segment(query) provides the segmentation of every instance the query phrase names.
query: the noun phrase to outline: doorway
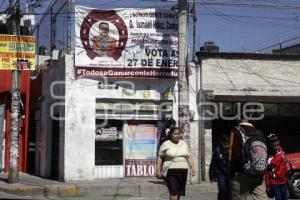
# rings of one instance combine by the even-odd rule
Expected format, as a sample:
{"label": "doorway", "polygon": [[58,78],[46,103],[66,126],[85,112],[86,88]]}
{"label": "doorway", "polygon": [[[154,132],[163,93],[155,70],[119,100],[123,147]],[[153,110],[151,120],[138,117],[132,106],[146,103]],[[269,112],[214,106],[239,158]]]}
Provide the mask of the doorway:
{"label": "doorway", "polygon": [[35,112],[32,112],[30,115],[29,125],[30,129],[29,127],[28,145],[29,146],[28,151],[28,157],[27,168],[27,172],[30,174],[34,174],[35,172],[35,167],[36,149],[36,132],[37,134],[36,127]]}
{"label": "doorway", "polygon": [[[282,146],[286,153],[291,153],[300,152],[300,146],[297,144],[300,139],[300,134],[299,136],[300,128],[299,123],[300,117],[294,117],[272,116],[265,116],[262,120],[252,121],[253,125],[258,129],[262,130],[265,137],[271,133],[275,133],[279,138]],[[217,147],[219,139],[223,133],[228,135],[233,128],[238,125],[238,120],[231,120],[233,121],[227,120],[217,119],[212,121],[212,140],[213,148]]]}

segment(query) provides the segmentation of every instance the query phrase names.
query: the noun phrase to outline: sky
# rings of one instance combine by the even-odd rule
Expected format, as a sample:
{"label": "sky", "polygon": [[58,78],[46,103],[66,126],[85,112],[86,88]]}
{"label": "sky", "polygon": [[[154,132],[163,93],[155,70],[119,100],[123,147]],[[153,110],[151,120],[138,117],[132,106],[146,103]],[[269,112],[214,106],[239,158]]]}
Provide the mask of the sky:
{"label": "sky", "polygon": [[[279,45],[269,48],[273,44],[286,41],[287,40],[299,36],[300,20],[299,18],[300,14],[300,1],[269,1],[263,0],[265,1],[242,1],[244,2],[248,2],[256,4],[264,4],[271,3],[277,5],[289,5],[293,3],[296,4],[298,2],[298,9],[280,9],[270,6],[262,8],[225,6],[207,5],[198,5],[198,31],[201,44],[206,41],[213,41],[220,47],[221,51],[234,51],[261,52],[275,48],[279,48]],[[239,2],[237,1],[229,1],[232,2]]]}
{"label": "sky", "polygon": [[[280,41],[283,47],[300,42],[300,37],[299,33],[300,27],[300,0],[208,0],[196,0],[196,13],[197,17],[196,28],[196,41],[195,45],[196,51],[207,41],[215,42],[219,47],[221,52],[271,52],[271,50],[279,48]],[[101,9],[128,8],[164,8],[169,9],[178,3],[176,0],[168,0],[166,1],[154,0],[74,0],[76,4]],[[192,15],[189,16],[189,39],[190,47],[192,47]],[[34,11],[41,14],[47,6],[50,0],[40,0],[43,6]],[[0,11],[5,8],[9,0],[0,0]],[[21,0],[24,8],[25,0]],[[237,6],[237,3],[244,4]],[[256,5],[264,5],[259,7]],[[193,5],[190,2],[190,7]]]}

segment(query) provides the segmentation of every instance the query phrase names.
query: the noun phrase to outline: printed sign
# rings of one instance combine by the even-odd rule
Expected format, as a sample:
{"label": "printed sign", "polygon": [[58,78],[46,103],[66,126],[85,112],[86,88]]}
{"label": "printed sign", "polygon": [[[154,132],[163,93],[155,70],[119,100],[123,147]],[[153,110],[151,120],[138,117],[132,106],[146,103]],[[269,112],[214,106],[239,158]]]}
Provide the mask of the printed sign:
{"label": "printed sign", "polygon": [[177,14],[169,10],[145,9],[129,9],[107,10],[97,10],[80,6],[76,6],[76,25],[75,29],[76,39],[75,59],[76,73],[77,78],[86,78],[109,77],[118,78],[122,77],[131,78],[176,78],[178,75],[178,25]]}
{"label": "printed sign", "polygon": [[95,140],[97,141],[101,141],[105,140],[114,141],[117,139],[118,131],[117,132],[117,127],[112,127],[108,128],[98,127],[95,132],[96,134],[96,136]]}
{"label": "printed sign", "polygon": [[9,70],[35,70],[35,41],[36,41],[35,37],[31,36],[26,36],[6,35],[0,34],[0,69]]}
{"label": "printed sign", "polygon": [[125,162],[125,176],[155,176],[156,168],[156,160],[145,160],[141,159],[139,160],[135,159],[135,160],[130,159],[126,159]]}
{"label": "printed sign", "polygon": [[157,129],[154,125],[148,124],[141,124],[137,125],[130,125],[127,127],[125,141],[125,176],[155,176],[155,168],[157,148]]}
{"label": "printed sign", "polygon": [[161,105],[153,102],[154,103],[148,102],[150,103],[134,103],[136,104],[130,103],[126,103],[120,102],[118,103],[97,103],[96,106],[96,110],[106,110],[106,111],[110,110],[129,111],[135,110],[138,111],[157,111],[163,108],[167,107],[168,108],[164,110],[166,111],[172,111],[171,105],[166,103],[162,104]]}

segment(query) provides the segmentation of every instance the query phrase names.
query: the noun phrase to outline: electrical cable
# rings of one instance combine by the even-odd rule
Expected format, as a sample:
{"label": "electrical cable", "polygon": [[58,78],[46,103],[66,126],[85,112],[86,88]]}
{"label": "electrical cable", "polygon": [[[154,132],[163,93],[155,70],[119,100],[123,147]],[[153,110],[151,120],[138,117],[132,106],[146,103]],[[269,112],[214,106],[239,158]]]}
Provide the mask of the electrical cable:
{"label": "electrical cable", "polygon": [[[221,11],[221,14],[210,14],[216,16],[221,16],[226,15],[226,17],[232,18],[231,19],[232,21],[236,21],[237,20],[232,17],[237,17],[242,18],[240,17],[249,18],[263,19],[280,20],[291,20],[290,18],[286,18],[272,17],[253,16],[249,16],[245,15],[246,16],[240,15],[227,15],[223,13]],[[64,12],[66,13],[61,12],[57,15],[61,15],[61,20],[67,20],[67,16],[63,16],[64,14],[68,15],[76,12]],[[218,5],[221,3],[219,2],[215,2],[201,1],[206,5]],[[252,2],[251,6],[252,4],[251,8],[254,5],[260,5],[258,6],[264,5],[265,7],[269,5],[272,5],[273,8],[275,4],[253,4]],[[93,4],[95,5],[106,5],[111,3],[113,2],[108,2],[103,4],[95,3]],[[242,5],[250,5],[250,3],[245,3]],[[36,13],[35,15],[43,15],[42,13],[40,14]],[[238,3],[234,3],[235,6]],[[206,15],[204,14],[199,14],[202,15]],[[198,3],[200,2],[198,1],[197,1]],[[223,4],[222,1],[221,4]],[[277,5],[276,5],[277,7],[279,6]],[[90,5],[92,5],[91,3]],[[289,5],[288,7],[290,7]],[[209,15],[208,13],[207,15]],[[49,20],[51,20],[50,18]]]}
{"label": "electrical cable", "polygon": [[[248,2],[242,1],[238,2],[234,2],[230,1],[231,2],[221,1],[203,0],[196,0],[196,4],[197,3],[204,5],[211,5],[224,6],[228,6],[233,7],[231,6],[240,7],[259,8],[281,9],[295,9],[295,8],[299,9],[300,7],[300,5],[298,4],[284,4],[274,3],[274,1],[270,1],[273,3],[267,3],[269,4],[263,3],[253,3],[253,1]],[[143,1],[156,2],[161,2],[161,0],[145,0]],[[169,0],[166,2],[177,2],[177,0]],[[188,0],[188,3],[192,3],[194,1],[192,0]],[[256,2],[260,2],[262,1],[258,1]]]}
{"label": "electrical cable", "polygon": [[[225,73],[224,73],[225,69],[227,69],[233,72],[247,73],[245,74],[248,75],[256,75],[267,83],[274,88],[274,91],[279,91],[282,95],[283,93],[281,89],[280,91],[280,85],[272,83],[271,80],[274,80],[275,82],[280,81],[284,81],[284,82],[292,84],[293,85],[288,85],[289,88],[299,88],[300,82],[296,82],[288,80],[284,80],[284,79],[271,76],[266,76],[264,73],[264,77],[262,74],[252,70],[252,66],[256,66],[255,62],[251,64],[243,60],[239,61],[243,64],[239,65],[237,61],[230,60],[226,60],[226,62],[232,62],[230,63],[222,64],[217,60],[215,60],[215,65],[211,63],[210,63],[208,68],[211,69],[214,67],[220,67],[227,78],[230,81],[231,85],[235,86],[232,82],[230,78],[226,76],[227,72]],[[293,66],[291,67],[297,68],[297,64],[293,65],[284,63],[285,66],[286,65]],[[277,63],[276,66],[282,66],[283,64],[281,63]],[[260,84],[255,84],[255,86],[265,86],[264,84],[258,85]],[[224,83],[220,83],[218,84],[214,84],[217,85],[224,85]],[[227,66],[231,66],[232,67],[227,67]],[[275,65],[274,63],[271,65]],[[243,71],[240,70],[243,69]],[[244,85],[239,85],[242,86]]]}

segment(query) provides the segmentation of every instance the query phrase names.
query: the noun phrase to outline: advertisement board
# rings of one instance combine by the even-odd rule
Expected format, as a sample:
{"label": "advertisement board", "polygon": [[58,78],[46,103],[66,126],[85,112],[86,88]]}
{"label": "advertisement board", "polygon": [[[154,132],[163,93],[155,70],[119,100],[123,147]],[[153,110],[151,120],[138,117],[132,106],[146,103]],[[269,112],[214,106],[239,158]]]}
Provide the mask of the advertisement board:
{"label": "advertisement board", "polygon": [[126,132],[125,139],[125,176],[155,176],[156,159],[157,149],[157,129],[155,125],[147,124],[139,124],[137,125],[128,125]]}
{"label": "advertisement board", "polygon": [[80,6],[76,6],[75,11],[76,25],[75,30],[76,38],[75,61],[76,70],[75,71],[77,78],[96,78],[100,77],[125,78],[176,78],[178,75],[178,22],[176,13],[169,10],[145,9],[130,9],[130,8],[114,10],[98,10]]}
{"label": "advertisement board", "polygon": [[31,36],[24,36],[8,35],[0,34],[0,69],[7,70],[35,70],[35,45],[36,40],[35,37]]}

